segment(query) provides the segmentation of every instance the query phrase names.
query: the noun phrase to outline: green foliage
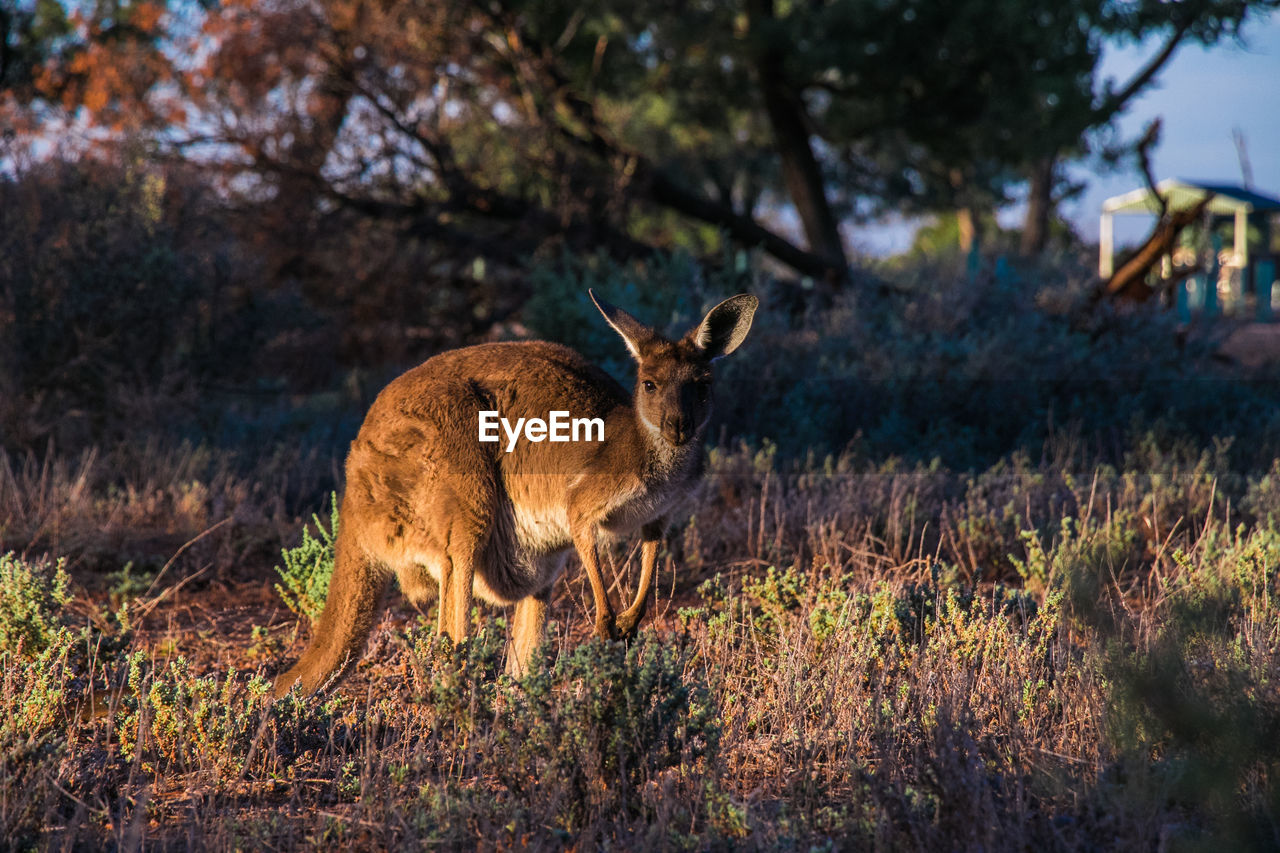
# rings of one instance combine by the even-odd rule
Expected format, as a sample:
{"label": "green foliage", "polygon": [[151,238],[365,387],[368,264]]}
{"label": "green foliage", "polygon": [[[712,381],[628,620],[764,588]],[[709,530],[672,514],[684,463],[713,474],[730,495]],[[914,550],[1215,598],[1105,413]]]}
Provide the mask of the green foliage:
{"label": "green foliage", "polygon": [[720,734],[715,706],[706,687],[688,669],[688,652],[645,631],[630,647],[592,640],[550,662],[545,656],[521,682],[521,691],[512,693],[507,727],[498,740],[514,759],[495,768],[518,796],[534,779],[557,786],[566,804],[566,828],[573,830],[591,815],[626,807],[630,799],[638,796],[647,782],[660,778],[668,770],[696,771],[716,759]]}
{"label": "green foliage", "polygon": [[[195,675],[183,656],[158,669],[140,651],[130,656],[128,664],[128,693],[122,698],[117,725],[121,753],[127,761],[139,760],[151,772],[182,772],[193,768],[224,778],[240,773],[251,754],[254,735],[259,733],[263,716],[271,713],[270,683],[258,675],[243,683],[232,667],[223,677]],[[275,710],[280,714],[287,714],[288,701]]]}
{"label": "green foliage", "polygon": [[1273,528],[1244,532],[1243,527],[1224,550],[1216,555],[1208,547],[1174,555],[1183,573],[1167,585],[1161,618],[1147,620],[1144,633],[1131,638],[1132,626],[1097,617],[1107,643],[1103,666],[1111,685],[1107,732],[1116,752],[1115,777],[1127,777],[1126,794],[1147,805],[1168,801],[1201,817],[1183,831],[1187,842],[1207,848],[1258,850],[1274,847],[1275,817],[1280,811],[1280,701],[1274,685],[1275,592],[1280,562],[1280,539]]}
{"label": "green foliage", "polygon": [[238,386],[261,391],[279,386],[279,372],[329,377],[332,348],[309,344],[304,365],[283,363],[280,339],[302,337],[315,322],[315,314],[288,291],[263,289],[251,247],[233,234],[233,222],[222,218],[208,185],[184,171],[151,169],[124,151],[121,166],[92,160],[44,162],[14,174],[0,174],[0,361],[0,440],[9,451],[41,451],[52,441],[65,453],[122,439],[227,440],[220,432],[240,425],[242,398],[222,396]]}
{"label": "green foliage", "polygon": [[806,576],[790,566],[780,572],[773,566],[769,566],[763,577],[744,581],[743,592],[756,601],[757,613],[753,620],[757,631],[763,636],[776,636],[783,618],[790,610],[808,613],[809,626],[816,644],[820,646],[836,632],[844,629],[857,612],[851,597],[839,581],[811,584]]}
{"label": "green foliage", "polygon": [[[486,792],[451,781],[419,787],[413,804],[425,836],[444,844],[464,843],[469,836],[464,827],[498,819],[498,837],[546,839],[559,846],[574,837],[611,827],[631,827],[630,846],[652,847],[676,826],[695,826],[706,816],[730,835],[741,834],[740,814],[707,776],[718,765],[720,732],[715,702],[692,661],[688,645],[645,632],[631,645],[590,641],[557,655],[545,646],[536,653],[527,674],[517,682],[500,674],[507,642],[503,620],[488,620],[467,640],[456,645],[424,624],[410,631],[403,644],[413,676],[413,695],[432,736],[430,749],[439,749],[460,773],[491,780]],[[422,757],[415,754],[406,766],[393,759],[386,776],[394,781],[422,771]],[[686,779],[699,790],[688,803],[669,802],[670,785],[686,786]],[[367,797],[369,780],[359,782]]]}
{"label": "green foliage", "polygon": [[41,649],[20,655],[10,649],[0,650],[0,721],[0,769],[9,761],[28,754],[46,742],[50,733],[65,722],[65,709],[77,670],[75,663],[79,646],[83,641],[63,626],[50,633]]}
{"label": "green foliage", "polygon": [[1142,547],[1133,517],[1123,510],[1104,518],[1092,518],[1081,521],[1066,516],[1062,519],[1052,547],[1047,548],[1036,531],[1023,533],[1027,548],[1027,559],[1010,558],[1029,588],[1039,593],[1060,583],[1069,590],[1072,600],[1086,607],[1094,605],[1106,584],[1118,582],[1137,569],[1143,556]]}
{"label": "green foliage", "polygon": [[416,682],[416,690],[432,708],[437,723],[446,726],[451,734],[464,738],[475,733],[475,726],[487,722],[496,714],[499,691],[498,677],[501,672],[506,641],[503,620],[485,620],[473,636],[461,643],[454,643],[421,620],[419,627],[411,636],[408,647]]}
{"label": "green foliage", "polygon": [[[1227,444],[1163,446],[1154,435],[1130,448],[1119,466],[1083,467],[1077,457],[1018,454],[975,474],[891,460],[872,467],[851,454],[792,465],[772,447],[715,450],[710,483],[681,542],[680,625],[624,643],[580,642],[591,622],[569,595],[554,606],[570,623],[552,626],[527,675],[517,681],[502,675],[509,635],[502,619],[487,620],[462,644],[443,639],[425,619],[406,630],[380,630],[350,681],[330,700],[270,699],[264,679],[228,671],[227,657],[256,659],[270,636],[246,630],[222,646],[193,631],[164,642],[186,657],[153,651],[89,664],[82,640],[63,628],[38,657],[0,653],[0,825],[6,836],[55,847],[73,833],[99,847],[146,816],[148,844],[192,843],[205,848],[474,846],[478,838],[497,846],[558,849],[570,845],[639,849],[951,848],[960,837],[991,850],[1143,848],[1162,838],[1170,848],[1268,849],[1277,806],[1280,716],[1274,685],[1280,641],[1280,530],[1270,517],[1271,466],[1239,473]],[[77,816],[80,802],[101,802],[105,817]],[[103,714],[78,714],[91,690]]]}
{"label": "green foliage", "polygon": [[45,748],[52,737],[66,725],[68,708],[75,699],[81,699],[91,661],[106,666],[127,645],[130,635],[127,607],[114,614],[98,613],[90,624],[74,631],[66,607],[71,598],[65,560],[28,562],[11,553],[0,556],[0,769],[11,759]]}
{"label": "green foliage", "polygon": [[64,619],[60,610],[70,599],[68,588],[70,579],[61,560],[52,566],[48,561],[32,563],[22,560],[11,552],[0,556],[0,653],[21,654],[34,657],[53,645],[64,628]]}
{"label": "green foliage", "polygon": [[[1275,7],[1274,0],[1204,2],[1174,21],[1159,2],[1110,3],[1097,1],[995,3],[979,0],[925,7],[912,0],[836,0],[819,4],[673,6],[656,2],[603,3],[589,11],[570,3],[518,3],[528,33],[553,45],[566,76],[595,98],[604,116],[618,116],[614,130],[628,143],[693,186],[715,187],[714,198],[728,197],[749,214],[764,190],[785,191],[778,164],[795,157],[776,98],[802,105],[791,120],[820,130],[825,201],[842,216],[889,208],[946,212],[965,206],[987,213],[1010,202],[1012,192],[1045,157],[1085,155],[1129,100],[1113,96],[1114,81],[1103,78],[1101,56],[1112,45],[1170,37],[1210,45],[1237,34],[1243,21]],[[1155,77],[1134,88],[1139,94]]]}
{"label": "green foliage", "polygon": [[339,528],[338,500],[335,492],[331,494],[330,526],[326,528],[317,515],[313,514],[312,519],[319,538],[313,537],[309,529],[304,526],[301,542],[297,547],[282,550],[283,566],[274,567],[284,584],[276,583],[275,588],[290,610],[314,622],[323,610],[334,565],[334,548]]}
{"label": "green foliage", "polygon": [[151,589],[156,579],[156,572],[145,570],[136,572],[134,564],[131,560],[118,570],[107,573],[105,577],[111,583],[110,598],[112,605],[118,609],[122,607],[127,608],[131,602]]}

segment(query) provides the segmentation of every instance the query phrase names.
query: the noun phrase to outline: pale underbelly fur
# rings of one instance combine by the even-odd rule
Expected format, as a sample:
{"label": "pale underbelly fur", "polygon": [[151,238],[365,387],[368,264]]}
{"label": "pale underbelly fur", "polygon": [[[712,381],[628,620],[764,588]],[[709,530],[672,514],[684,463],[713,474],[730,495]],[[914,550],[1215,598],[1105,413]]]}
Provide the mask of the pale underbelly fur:
{"label": "pale underbelly fur", "polygon": [[[477,566],[473,584],[473,593],[478,598],[492,604],[507,606],[526,596],[543,592],[558,580],[573,544],[567,512],[564,506],[537,508],[514,506],[504,523],[496,523],[489,559]],[[660,516],[673,504],[679,491],[669,488],[639,490],[621,495],[598,528],[598,532],[611,539],[627,535]],[[427,563],[428,571],[438,584],[440,577],[440,566]]]}

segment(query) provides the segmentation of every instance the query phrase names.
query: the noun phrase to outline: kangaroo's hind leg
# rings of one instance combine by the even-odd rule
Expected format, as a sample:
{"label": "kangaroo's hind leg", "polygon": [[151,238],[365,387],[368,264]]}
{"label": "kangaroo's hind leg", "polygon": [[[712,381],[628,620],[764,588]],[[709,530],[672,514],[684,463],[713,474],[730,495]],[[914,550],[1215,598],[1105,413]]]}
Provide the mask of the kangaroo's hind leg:
{"label": "kangaroo's hind leg", "polygon": [[494,535],[499,490],[494,461],[460,424],[474,423],[476,407],[483,405],[483,400],[458,395],[456,415],[439,434],[440,442],[450,450],[447,462],[438,462],[442,472],[431,480],[420,498],[422,506],[429,507],[430,526],[441,557],[439,561],[439,631],[457,643],[469,637],[472,610],[477,588],[488,597],[486,552]]}
{"label": "kangaroo's hind leg", "polygon": [[545,590],[522,599],[516,603],[514,610],[511,639],[508,645],[506,670],[512,677],[520,678],[528,672],[533,652],[542,640],[550,603],[552,587],[548,586]]}
{"label": "kangaroo's hind leg", "polygon": [[441,570],[439,621],[439,633],[448,636],[456,643],[466,639],[469,634],[471,612],[474,600],[473,588],[476,568],[475,548],[463,546],[450,548]]}

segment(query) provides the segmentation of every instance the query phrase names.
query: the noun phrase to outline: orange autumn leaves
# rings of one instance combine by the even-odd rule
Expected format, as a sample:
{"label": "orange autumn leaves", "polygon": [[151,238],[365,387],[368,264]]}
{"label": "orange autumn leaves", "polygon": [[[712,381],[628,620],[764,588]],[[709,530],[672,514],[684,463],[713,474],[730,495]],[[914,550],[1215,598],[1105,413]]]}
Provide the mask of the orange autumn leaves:
{"label": "orange autumn leaves", "polygon": [[181,120],[181,111],[157,110],[164,99],[149,99],[148,95],[174,78],[173,60],[162,51],[166,11],[164,3],[140,0],[135,2],[74,9],[69,17],[73,34],[40,68],[35,77],[36,89],[46,102],[60,106],[69,113],[80,112],[95,125],[123,131],[142,124]]}

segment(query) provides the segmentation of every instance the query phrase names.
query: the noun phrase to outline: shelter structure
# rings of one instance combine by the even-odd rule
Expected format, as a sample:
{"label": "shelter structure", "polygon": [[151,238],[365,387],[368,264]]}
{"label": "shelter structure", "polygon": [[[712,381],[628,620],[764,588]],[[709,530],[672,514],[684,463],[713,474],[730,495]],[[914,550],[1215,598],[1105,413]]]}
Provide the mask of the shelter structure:
{"label": "shelter structure", "polygon": [[[1207,310],[1216,300],[1216,294],[1210,294],[1209,282],[1218,282],[1218,273],[1223,272],[1233,281],[1237,294],[1242,296],[1245,289],[1255,292],[1259,319],[1270,319],[1276,264],[1274,239],[1280,236],[1272,227],[1272,220],[1280,208],[1280,199],[1237,185],[1173,179],[1165,179],[1155,187],[1167,204],[1170,212],[1193,208],[1208,195],[1212,195],[1205,214],[1212,220],[1231,220],[1233,249],[1230,253],[1217,251],[1201,266],[1209,273],[1199,284],[1205,289],[1200,302]],[[1162,205],[1150,188],[1143,187],[1104,200],[1101,213],[1099,273],[1105,279],[1110,278],[1115,266],[1114,216],[1125,214],[1159,216]],[[1172,273],[1172,261],[1167,257],[1161,274],[1167,277]],[[1251,226],[1254,230],[1256,252],[1251,256],[1249,235]],[[1179,289],[1179,305],[1185,304],[1185,286]]]}

